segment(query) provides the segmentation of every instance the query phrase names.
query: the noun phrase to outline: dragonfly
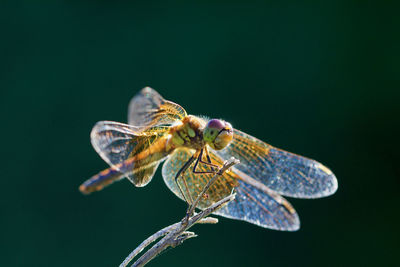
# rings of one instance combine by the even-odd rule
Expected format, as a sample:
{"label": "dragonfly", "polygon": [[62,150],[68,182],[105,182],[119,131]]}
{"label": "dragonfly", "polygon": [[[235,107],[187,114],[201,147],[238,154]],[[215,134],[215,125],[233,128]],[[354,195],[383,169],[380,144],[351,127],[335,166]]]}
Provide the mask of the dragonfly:
{"label": "dragonfly", "polygon": [[95,124],[91,132],[91,143],[96,151],[110,166],[83,183],[79,188],[82,193],[87,194],[100,190],[116,181],[126,178],[137,187],[143,187],[151,181],[159,165],[163,162],[162,176],[168,188],[182,200],[189,202],[197,197],[207,183],[226,160],[233,157],[241,161],[221,175],[212,185],[196,207],[202,210],[235,192],[235,199],[213,213],[224,217],[248,222],[266,228],[285,231],[299,230],[300,222],[297,212],[283,196],[308,199],[324,197],[334,194],[338,186],[337,179],[330,169],[314,160],[276,148],[252,136],[234,128],[231,124],[221,119],[212,119],[202,116],[188,115],[183,107],[173,102],[166,100],[152,88],[146,87],[133,97],[128,106],[128,124],[110,121],[101,121]]}

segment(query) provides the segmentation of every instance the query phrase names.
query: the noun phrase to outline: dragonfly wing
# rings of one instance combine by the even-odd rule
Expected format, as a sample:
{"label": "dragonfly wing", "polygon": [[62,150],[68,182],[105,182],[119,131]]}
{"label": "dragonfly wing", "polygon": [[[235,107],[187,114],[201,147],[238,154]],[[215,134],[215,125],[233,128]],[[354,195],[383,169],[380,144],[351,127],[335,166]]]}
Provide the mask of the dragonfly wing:
{"label": "dragonfly wing", "polygon": [[164,147],[166,139],[164,137],[169,127],[154,127],[143,131],[134,126],[110,121],[101,121],[95,125],[91,133],[91,142],[97,153],[112,167],[121,173],[137,186],[144,186],[151,180],[158,165],[166,156]]}
{"label": "dragonfly wing", "polygon": [[126,124],[109,121],[99,121],[93,128],[91,132],[91,142],[94,148],[99,155],[111,166],[121,163],[127,159],[128,159],[130,155],[134,148],[134,144],[133,140],[138,141],[143,138],[140,131],[138,127],[127,125]]}
{"label": "dragonfly wing", "polygon": [[[180,198],[184,200],[175,181],[175,177],[178,172],[196,151],[185,148],[178,148],[168,158],[164,164],[162,170],[162,175],[167,186],[173,192]],[[208,207],[214,203],[231,194],[234,187],[237,187],[237,181],[227,173],[225,173],[210,187],[207,193],[208,197],[202,199],[199,203],[198,208],[204,208]],[[214,175],[209,173],[199,174],[193,173],[194,161],[191,166],[190,165],[183,177],[188,185],[190,196],[195,199],[207,183]],[[186,190],[182,179],[177,180],[185,195],[186,199],[190,199]],[[209,167],[200,163],[196,169],[198,171],[206,171],[211,169]]]}
{"label": "dragonfly wing", "polygon": [[[290,204],[283,198],[276,193],[261,184],[260,189],[255,187],[242,181],[240,176],[233,167],[232,170],[226,172],[218,179],[214,183],[207,192],[207,196],[201,200],[198,207],[201,209],[208,207],[216,202],[236,191],[236,198],[221,209],[214,213],[226,217],[246,221],[262,227],[279,230],[297,230],[299,227],[299,220],[297,214]],[[167,160],[164,164],[162,171],[163,178],[170,190],[176,194],[179,198],[183,199],[175,182],[175,175],[190,157],[194,154],[194,150],[182,149],[177,149]],[[192,198],[196,198],[206,184],[213,176],[213,174],[196,174],[192,172],[192,167],[191,165],[184,175],[184,178],[188,185]],[[210,152],[212,162],[221,166],[224,161],[217,155]],[[205,171],[210,168],[200,163],[196,171]],[[185,190],[183,182],[179,180],[181,187]]]}
{"label": "dragonfly wing", "polygon": [[134,96],[130,102],[128,109],[128,124],[137,126],[141,129],[145,129],[149,127],[156,126],[161,126],[170,125],[177,121],[181,120],[187,115],[185,110],[179,105],[170,101],[166,100],[152,88],[146,87],[139,92],[136,96]]}
{"label": "dragonfly wing", "polygon": [[295,231],[299,229],[300,223],[298,216],[296,212],[287,200],[270,190],[265,191],[246,183],[246,182],[239,180],[236,190],[236,196],[234,200],[215,212],[215,214],[234,219],[246,221],[252,223],[261,227],[284,231]]}
{"label": "dragonfly wing", "polygon": [[150,182],[154,175],[159,165],[164,159],[163,157],[163,159],[156,161],[155,160],[152,164],[148,165],[144,168],[136,168],[139,170],[135,171],[129,172],[125,175],[134,185],[138,187],[142,187],[146,185]]}
{"label": "dragonfly wing", "polygon": [[271,146],[249,135],[238,130],[234,129],[234,137],[232,143],[227,147],[219,151],[214,152],[223,158],[227,158],[234,157],[240,160],[241,163],[234,167],[259,181],[271,189],[282,195],[299,198],[317,198],[332,195],[337,189],[337,181],[335,175],[326,167],[318,162]]}

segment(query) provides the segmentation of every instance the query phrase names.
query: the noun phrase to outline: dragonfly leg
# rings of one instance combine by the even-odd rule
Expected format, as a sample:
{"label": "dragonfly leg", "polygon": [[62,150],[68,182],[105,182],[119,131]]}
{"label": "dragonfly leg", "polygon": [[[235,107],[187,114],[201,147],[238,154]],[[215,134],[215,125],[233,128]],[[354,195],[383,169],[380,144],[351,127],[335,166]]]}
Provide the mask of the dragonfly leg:
{"label": "dragonfly leg", "polygon": [[[175,182],[177,185],[179,189],[181,194],[186,202],[188,203],[192,203],[193,201],[189,190],[185,179],[184,179],[183,175],[196,158],[194,154],[183,166],[177,173],[175,177]],[[178,182],[178,178],[182,178],[185,186],[186,191],[191,201],[192,202],[189,202],[184,193],[179,183]]]}
{"label": "dragonfly leg", "polygon": [[[215,170],[212,168],[214,167],[218,168],[218,166],[214,164],[211,163],[211,160],[208,154],[208,152],[206,152],[207,154],[207,158],[209,162],[206,162],[202,161],[203,152],[203,148],[202,150],[201,148],[200,153],[194,166],[192,172],[196,174],[200,174],[215,173]],[[199,162],[200,162],[206,165],[211,166],[211,171],[198,171],[196,170]]]}
{"label": "dragonfly leg", "polygon": [[217,168],[218,169],[222,166],[215,165],[217,164],[212,164],[211,157],[210,159],[209,153],[207,147],[204,148],[204,149],[208,162],[206,162],[200,161],[203,163],[207,165],[211,166],[211,169],[214,170],[213,167]]}

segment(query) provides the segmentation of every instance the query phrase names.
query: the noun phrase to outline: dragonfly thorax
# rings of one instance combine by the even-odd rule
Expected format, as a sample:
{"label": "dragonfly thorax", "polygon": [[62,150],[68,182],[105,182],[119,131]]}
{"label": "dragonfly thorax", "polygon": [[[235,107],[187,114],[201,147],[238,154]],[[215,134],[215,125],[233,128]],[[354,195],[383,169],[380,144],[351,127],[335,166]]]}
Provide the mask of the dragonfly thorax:
{"label": "dragonfly thorax", "polygon": [[231,125],[227,122],[217,119],[212,119],[207,123],[202,119],[194,116],[188,115],[177,125],[170,128],[170,138],[167,145],[172,148],[183,147],[191,148],[197,150],[202,149],[205,145],[209,145],[213,150],[220,150],[227,146],[233,140],[233,130]]}
{"label": "dragonfly thorax", "polygon": [[206,143],[203,138],[203,130],[205,126],[205,122],[201,119],[194,116],[188,115],[180,123],[176,125],[171,127],[169,131],[170,137],[167,144],[167,147],[171,148],[186,147],[198,150],[204,147]]}

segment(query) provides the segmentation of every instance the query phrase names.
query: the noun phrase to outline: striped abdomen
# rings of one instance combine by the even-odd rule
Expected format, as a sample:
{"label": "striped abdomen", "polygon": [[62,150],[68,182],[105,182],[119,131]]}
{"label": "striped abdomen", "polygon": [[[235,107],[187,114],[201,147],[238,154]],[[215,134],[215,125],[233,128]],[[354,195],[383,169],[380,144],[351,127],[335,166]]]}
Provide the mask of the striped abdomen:
{"label": "striped abdomen", "polygon": [[106,169],[95,175],[83,183],[79,188],[79,189],[82,193],[86,194],[93,193],[91,192],[102,190],[103,188],[124,177],[125,176],[114,167],[109,167],[111,168]]}

